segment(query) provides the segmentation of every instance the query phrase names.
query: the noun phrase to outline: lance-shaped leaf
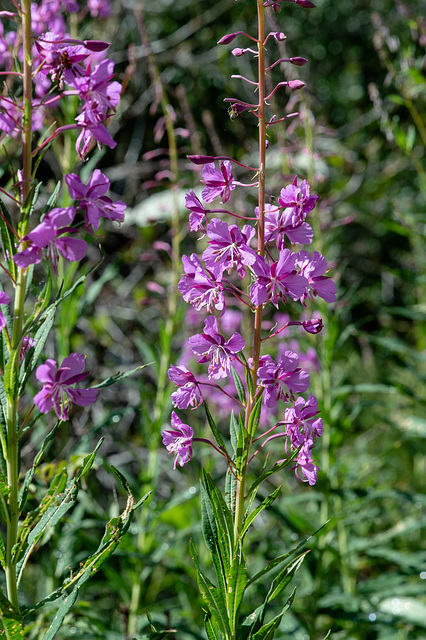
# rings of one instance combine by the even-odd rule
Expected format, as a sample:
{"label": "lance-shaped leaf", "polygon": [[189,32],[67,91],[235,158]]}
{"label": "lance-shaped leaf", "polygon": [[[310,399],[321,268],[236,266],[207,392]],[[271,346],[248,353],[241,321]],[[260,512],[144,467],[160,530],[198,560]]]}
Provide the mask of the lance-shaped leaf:
{"label": "lance-shaped leaf", "polygon": [[295,559],[287,565],[281,571],[274,579],[271,585],[267,598],[267,602],[269,602],[280,594],[287,585],[290,582],[301,565],[305,557],[309,553],[309,549],[301,554]]}
{"label": "lance-shaped leaf", "polygon": [[66,469],[56,475],[38,508],[29,514],[20,529],[18,542],[14,550],[14,554],[17,561],[17,584],[19,585],[27,561],[35,546],[47,529],[56,525],[73,505],[76,500],[79,488],[79,480],[92,466],[97,452],[103,441],[102,438],[92,453],[85,457],[81,466],[73,478],[67,481],[67,473]]}
{"label": "lance-shaped leaf", "polygon": [[140,371],[146,367],[154,363],[150,363],[145,365],[141,365],[129,371],[123,372],[124,373],[119,372],[112,376],[97,384],[90,387],[96,389],[101,389],[112,385],[119,381],[132,375]]}
{"label": "lance-shaped leaf", "polygon": [[210,412],[206,403],[204,402],[204,406],[206,414],[207,419],[210,427],[218,445],[226,451],[225,443],[224,442],[218,430],[215,422]]}
{"label": "lance-shaped leaf", "polygon": [[285,613],[289,608],[293,602],[296,590],[296,586],[291,595],[285,604],[280,614],[275,617],[268,623],[262,626],[254,635],[250,635],[250,639],[255,640],[273,640],[276,630],[279,626],[281,622],[282,618]]}
{"label": "lance-shaped leaf", "polygon": [[38,361],[38,359],[43,350],[51,329],[53,325],[55,317],[55,310],[53,309],[47,316],[42,324],[37,331],[34,337],[34,345],[29,350],[21,366],[18,392],[18,396],[22,395],[29,377],[34,369]]}
{"label": "lance-shaped leaf", "polygon": [[16,612],[10,601],[0,592],[0,637],[5,640],[24,640],[23,625],[21,616]]}
{"label": "lance-shaped leaf", "polygon": [[262,400],[262,394],[260,394],[256,401],[256,402],[252,410],[249,418],[248,427],[248,433],[251,439],[253,438],[258,426],[260,419]]}
{"label": "lance-shaped leaf", "polygon": [[271,475],[280,471],[288,466],[297,456],[299,452],[301,447],[299,447],[284,461],[280,463],[276,464],[270,469],[262,473],[252,484],[250,488],[247,493],[247,498],[250,497],[251,493],[266,479]]}
{"label": "lance-shaped leaf", "polygon": [[219,632],[218,628],[211,615],[210,612],[206,612],[205,618],[204,619],[204,623],[208,640],[219,640]]}
{"label": "lance-shaped leaf", "polygon": [[204,575],[200,568],[193,543],[190,539],[190,553],[194,563],[197,573],[197,581],[202,597],[208,606],[209,612],[212,618],[212,622],[216,625],[225,640],[230,640],[231,633],[225,597],[222,589],[215,587],[211,581]]}
{"label": "lance-shaped leaf", "polygon": [[17,267],[13,260],[13,256],[16,251],[15,246],[17,242],[17,238],[14,232],[14,228],[12,220],[8,211],[2,200],[0,198],[0,233],[3,249],[3,253],[7,261],[9,272],[14,280],[17,281]]}
{"label": "lance-shaped leaf", "polygon": [[274,492],[264,499],[262,503],[253,511],[246,517],[241,532],[241,537],[244,536],[248,529],[260,512],[267,508],[274,502],[278,495],[281,489],[282,485],[280,485]]}
{"label": "lance-shaped leaf", "polygon": [[202,528],[206,543],[210,551],[217,576],[219,588],[226,594],[227,582],[227,578],[230,568],[234,545],[233,532],[233,524],[231,514],[220,492],[217,488],[208,474],[203,470],[201,483]]}
{"label": "lance-shaped leaf", "polygon": [[246,395],[245,391],[244,386],[240,377],[235,369],[231,365],[231,368],[234,379],[235,384],[240,402],[245,406],[246,404]]}
{"label": "lance-shaped leaf", "polygon": [[234,634],[235,632],[238,620],[238,615],[239,609],[248,581],[245,559],[240,542],[232,561],[227,581],[227,589],[226,591],[227,605],[231,627]]}

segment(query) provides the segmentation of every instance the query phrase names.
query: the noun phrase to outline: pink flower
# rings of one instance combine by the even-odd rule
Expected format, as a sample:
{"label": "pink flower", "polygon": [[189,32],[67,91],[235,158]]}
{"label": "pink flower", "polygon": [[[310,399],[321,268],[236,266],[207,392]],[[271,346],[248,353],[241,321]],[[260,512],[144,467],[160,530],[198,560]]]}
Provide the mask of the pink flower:
{"label": "pink flower", "polygon": [[223,204],[229,201],[231,191],[235,189],[235,186],[232,173],[230,161],[226,160],[227,161],[220,161],[220,169],[217,169],[214,163],[205,164],[202,171],[202,182],[206,185],[201,194],[204,201],[208,203],[212,202],[216,197],[220,196]]}
{"label": "pink flower", "polygon": [[62,420],[68,420],[68,404],[71,402],[80,406],[87,406],[95,402],[98,391],[97,389],[74,389],[73,385],[87,377],[89,373],[82,373],[85,365],[85,356],[77,353],[71,353],[63,362],[59,370],[55,360],[47,359],[45,363],[37,368],[36,375],[37,379],[43,383],[43,389],[34,396],[34,402],[38,407],[42,413],[47,413],[53,408],[57,416]]}
{"label": "pink flower", "polygon": [[163,443],[166,447],[169,453],[174,453],[176,456],[174,464],[174,469],[176,469],[177,463],[182,466],[192,458],[192,448],[193,430],[189,425],[182,423],[182,422],[175,412],[172,412],[171,419],[171,425],[174,430],[164,430],[161,434]]}

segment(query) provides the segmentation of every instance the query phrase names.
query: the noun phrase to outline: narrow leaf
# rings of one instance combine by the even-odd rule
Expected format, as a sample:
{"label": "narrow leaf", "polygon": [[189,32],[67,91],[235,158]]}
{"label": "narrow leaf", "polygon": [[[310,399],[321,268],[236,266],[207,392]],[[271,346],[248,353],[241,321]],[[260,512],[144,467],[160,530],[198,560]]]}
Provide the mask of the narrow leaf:
{"label": "narrow leaf", "polygon": [[6,640],[24,640],[23,625],[21,616],[16,611],[8,599],[0,592],[0,636]]}
{"label": "narrow leaf", "polygon": [[92,388],[99,389],[107,387],[112,385],[119,381],[132,375],[153,364],[154,363],[147,363],[149,364],[139,366],[131,370],[122,373],[118,372],[118,373],[91,387]]}
{"label": "narrow leaf", "polygon": [[231,368],[234,379],[235,384],[240,402],[245,406],[246,404],[246,395],[245,391],[244,386],[240,377],[235,369],[231,365]]}
{"label": "narrow leaf", "polygon": [[290,607],[294,599],[296,588],[296,586],[285,604],[280,614],[275,617],[268,623],[260,628],[255,634],[249,636],[254,640],[273,640],[276,630],[279,626],[281,622],[282,618],[285,613]]}
{"label": "narrow leaf", "polygon": [[281,489],[282,485],[280,485],[275,491],[266,498],[263,501],[257,508],[248,515],[244,522],[243,527],[241,531],[241,537],[245,536],[244,535],[259,513],[270,506],[274,502],[278,495]]}
{"label": "narrow leaf", "polygon": [[248,433],[251,439],[253,438],[258,426],[260,419],[262,400],[262,395],[260,395],[255,404],[252,410],[249,418],[248,429]]}
{"label": "narrow leaf", "polygon": [[203,403],[205,410],[207,419],[210,427],[218,445],[226,451],[225,443],[224,442],[218,430],[214,420],[210,412],[206,403],[206,402]]}
{"label": "narrow leaf", "polygon": [[300,567],[303,562],[305,557],[309,553],[309,549],[301,554],[294,560],[285,567],[281,571],[274,579],[271,585],[267,598],[268,603],[273,599],[278,596],[289,583],[293,578],[295,574]]}
{"label": "narrow leaf", "polygon": [[229,617],[231,624],[231,628],[235,631],[237,624],[239,607],[241,603],[248,581],[245,559],[241,545],[239,543],[237,551],[233,558],[227,582],[227,590],[226,592]]}

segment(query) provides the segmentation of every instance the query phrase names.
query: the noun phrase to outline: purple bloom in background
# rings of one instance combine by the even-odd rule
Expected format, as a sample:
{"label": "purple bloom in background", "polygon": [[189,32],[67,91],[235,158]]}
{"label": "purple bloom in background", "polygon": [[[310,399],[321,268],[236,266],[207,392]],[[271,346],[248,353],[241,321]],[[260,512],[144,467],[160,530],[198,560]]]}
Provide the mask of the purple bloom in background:
{"label": "purple bloom in background", "polygon": [[103,18],[108,18],[111,12],[109,0],[88,0],[87,5],[90,12],[91,17],[94,18],[98,17]]}
{"label": "purple bloom in background", "polygon": [[264,357],[263,361],[258,371],[258,375],[259,383],[266,388],[263,394],[263,400],[268,407],[273,408],[277,403],[279,399],[286,401],[292,398],[294,393],[304,392],[308,389],[310,380],[309,374],[305,371],[299,368],[299,358],[297,354],[289,350],[284,352],[277,363],[270,356]]}
{"label": "purple bloom in background", "polygon": [[220,311],[225,310],[225,302],[223,292],[223,286],[221,282],[217,282],[213,274],[209,271],[205,269],[196,254],[192,254],[189,259],[186,255],[182,256],[182,261],[184,266],[185,274],[178,284],[178,289],[186,302],[192,304],[195,309],[199,310],[204,307],[211,313],[213,307]]}
{"label": "purple bloom in background", "polygon": [[78,231],[68,226],[74,221],[75,211],[73,207],[57,208],[53,209],[46,215],[41,223],[22,239],[26,247],[21,251],[12,257],[19,268],[25,268],[32,264],[36,264],[41,263],[42,251],[46,249],[46,255],[51,259],[54,272],[57,276],[57,263],[59,259],[59,254],[69,261],[80,261],[84,256],[87,248],[87,244],[84,240],[72,238],[64,235],[65,234]]}
{"label": "purple bloom in background", "polygon": [[227,342],[218,332],[217,321],[214,316],[208,316],[205,321],[204,329],[202,334],[197,334],[189,339],[189,343],[193,352],[202,358],[197,362],[201,363],[210,362],[209,369],[209,378],[217,379],[227,377],[229,373],[232,360],[234,360],[237,353],[244,348],[245,342],[239,333],[235,332]]}
{"label": "purple bloom in background", "polygon": [[212,202],[216,197],[220,196],[223,204],[229,201],[231,191],[235,189],[235,186],[232,173],[230,160],[220,161],[220,169],[217,169],[214,163],[208,163],[204,165],[202,172],[202,182],[206,185],[201,194],[204,201],[208,203]]}
{"label": "purple bloom in background", "polygon": [[[0,305],[8,304],[10,303],[10,299],[8,295],[4,292],[0,290]],[[3,313],[0,310],[0,331],[4,329],[7,323],[6,324],[6,319]]]}
{"label": "purple bloom in background", "polygon": [[166,430],[162,431],[162,441],[169,453],[174,453],[176,456],[174,464],[174,469],[176,469],[177,463],[182,466],[190,460],[192,456],[192,449],[193,429],[188,425],[182,422],[175,412],[172,412],[171,417],[171,425],[173,430]]}
{"label": "purple bloom in background", "polygon": [[190,231],[196,231],[202,228],[203,222],[206,216],[206,211],[201,202],[192,189],[185,196],[185,206],[190,210],[189,219]]}
{"label": "purple bloom in background", "polygon": [[[276,240],[277,248],[280,250],[284,249],[285,237],[286,235],[292,244],[308,244],[312,242],[313,235],[313,231],[309,224],[305,222],[300,222],[295,226],[293,222],[293,211],[290,207],[285,209],[280,213],[279,208],[265,203],[265,242],[267,243]],[[255,208],[256,215],[258,215],[258,207]]]}
{"label": "purple bloom in background", "polygon": [[335,302],[336,298],[337,288],[333,280],[329,277],[323,275],[327,270],[327,260],[318,251],[314,251],[311,258],[310,252],[305,251],[301,251],[298,255],[296,263],[300,270],[300,274],[306,277],[308,281],[308,287],[302,299],[303,304],[307,298],[313,299],[314,296],[319,296],[324,299],[327,303]]}
{"label": "purple bloom in background", "polygon": [[209,270],[213,273],[217,280],[221,280],[225,270],[229,273],[236,268],[240,277],[244,278],[246,271],[244,265],[250,266],[253,265],[257,258],[256,253],[249,246],[251,239],[255,233],[255,229],[249,225],[245,225],[241,231],[236,224],[229,225],[225,222],[217,218],[213,218],[207,227],[207,233],[210,239],[208,248],[204,252],[202,256]]}
{"label": "purple bloom in background", "polygon": [[32,337],[28,336],[24,336],[21,347],[20,358],[20,362],[22,362],[25,358],[27,354],[31,347],[35,346],[35,341]]}
{"label": "purple bloom in background", "polygon": [[85,355],[74,353],[64,359],[61,368],[57,369],[56,361],[48,358],[45,363],[37,368],[36,375],[37,379],[43,383],[43,388],[34,398],[34,402],[38,407],[42,413],[47,413],[53,408],[57,416],[62,420],[67,420],[68,416],[67,405],[71,402],[80,406],[87,406],[95,402],[98,391],[97,389],[76,389],[71,386],[87,377],[89,373],[83,373],[85,362]]}
{"label": "purple bloom in background", "polygon": [[258,276],[257,280],[250,288],[250,295],[253,302],[256,306],[271,301],[278,309],[278,300],[285,302],[288,296],[295,300],[302,298],[305,294],[308,281],[305,277],[295,271],[297,255],[287,249],[283,249],[280,253],[279,261],[268,265],[264,259],[258,256],[252,267],[253,272]]}
{"label": "purple bloom in background", "polygon": [[190,406],[193,408],[197,408],[201,404],[203,399],[200,388],[193,374],[183,365],[179,366],[172,365],[168,371],[169,379],[179,387],[176,391],[172,393],[172,397],[173,405],[181,409],[186,409]]}
{"label": "purple bloom in background", "polygon": [[76,174],[66,174],[65,178],[71,198],[78,201],[84,210],[86,215],[85,225],[87,229],[91,225],[96,232],[98,228],[100,216],[121,223],[124,219],[124,213],[126,206],[124,202],[120,201],[113,202],[110,198],[105,195],[108,191],[110,187],[110,180],[97,168],[93,173],[87,185],[84,184]]}
{"label": "purple bloom in background", "polygon": [[308,213],[313,210],[318,199],[318,196],[314,195],[310,195],[310,187],[307,181],[303,180],[299,188],[297,185],[297,177],[295,177],[292,185],[289,185],[281,190],[279,201],[280,206],[287,208],[291,208],[291,213],[293,226],[295,227],[303,223]]}

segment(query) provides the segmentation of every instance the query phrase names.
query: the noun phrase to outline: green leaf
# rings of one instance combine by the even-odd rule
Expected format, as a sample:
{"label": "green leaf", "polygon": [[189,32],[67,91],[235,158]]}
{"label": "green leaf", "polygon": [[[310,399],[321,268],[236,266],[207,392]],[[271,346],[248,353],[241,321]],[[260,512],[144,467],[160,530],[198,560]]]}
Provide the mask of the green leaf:
{"label": "green leaf", "polygon": [[0,471],[0,515],[4,522],[9,522],[9,515],[10,517],[9,508],[9,498],[10,488],[8,484],[5,476]]}
{"label": "green leaf", "polygon": [[280,614],[275,617],[268,623],[260,628],[255,634],[249,636],[254,640],[272,640],[275,634],[276,629],[278,628],[281,622],[282,618],[285,613],[290,607],[294,599],[296,589],[295,587],[289,599],[286,602]]}
{"label": "green leaf", "polygon": [[230,437],[231,445],[235,454],[237,453],[238,439],[238,431],[239,429],[238,422],[233,411],[231,412],[230,425]]}
{"label": "green leaf", "polygon": [[248,439],[247,434],[243,420],[243,417],[239,413],[238,420],[238,440],[235,461],[237,473],[240,479],[246,466],[248,454],[247,439]]}
{"label": "green leaf", "polygon": [[19,511],[22,512],[24,508],[29,487],[32,481],[37,467],[40,463],[47,448],[53,440],[55,436],[58,427],[61,422],[62,421],[58,420],[51,431],[46,435],[40,448],[37,454],[34,459],[32,466],[27,472],[24,479],[19,495]]}
{"label": "green leaf", "polygon": [[226,592],[227,602],[227,606],[232,629],[235,630],[238,619],[238,612],[248,581],[245,559],[240,542],[237,551],[232,561],[227,582],[227,588]]}
{"label": "green leaf", "polygon": [[255,519],[259,513],[270,506],[274,502],[278,495],[281,489],[282,485],[280,485],[275,491],[266,498],[263,501],[259,506],[246,517],[243,527],[241,531],[241,537],[243,537],[248,529]]}
{"label": "green leaf", "polygon": [[46,342],[54,322],[55,316],[55,310],[52,310],[47,316],[42,324],[34,336],[35,343],[29,350],[21,366],[20,370],[18,396],[22,395],[28,380],[38,361],[39,356],[43,351]]}
{"label": "green leaf", "polygon": [[18,543],[15,548],[14,552],[17,563],[17,580],[18,586],[22,578],[24,568],[35,546],[42,536],[45,530],[56,525],[75,502],[78,494],[80,478],[92,467],[97,452],[102,443],[103,439],[101,439],[93,452],[84,458],[82,465],[73,478],[67,481],[67,470],[63,469],[60,473],[56,475],[38,508],[28,514],[20,529]]}
{"label": "green leaf", "polygon": [[206,415],[209,425],[218,445],[225,451],[226,451],[225,443],[224,442],[218,430],[214,420],[210,412],[206,403],[207,402],[203,402],[204,407],[205,409]]}
{"label": "green leaf", "polygon": [[237,481],[235,476],[228,467],[226,474],[225,485],[225,498],[227,506],[232,515],[235,513],[236,503],[236,497]]}
{"label": "green leaf", "polygon": [[6,640],[24,640],[22,617],[17,613],[8,599],[0,592],[0,636]]}
{"label": "green leaf", "polygon": [[250,398],[252,398],[254,394],[253,381],[249,365],[242,351],[239,355],[245,367],[246,371],[246,384],[248,393]]}
{"label": "green leaf", "polygon": [[[43,640],[52,640],[55,634],[59,629],[65,616],[76,600],[79,590],[90,577],[96,574],[102,565],[112,554],[129,528],[135,509],[145,501],[151,492],[149,492],[136,504],[132,494],[128,494],[127,504],[121,515],[111,519],[106,525],[104,534],[96,552],[86,559],[84,563],[80,563],[78,570],[64,580],[60,588],[56,590],[35,605],[23,609],[24,616],[63,596],[63,601],[58,610],[47,633]],[[66,595],[67,590],[72,587],[71,593]]]}
{"label": "green leaf", "polygon": [[285,461],[275,465],[269,470],[261,474],[253,483],[247,493],[248,498],[254,490],[266,479],[271,475],[280,471],[288,466],[297,456],[300,450],[300,447],[294,451]]}
{"label": "green leaf", "polygon": [[6,258],[8,266],[8,270],[13,278],[16,282],[18,274],[18,268],[13,260],[13,256],[16,252],[15,246],[17,239],[12,230],[14,227],[12,220],[8,211],[2,200],[0,198],[0,233],[3,249],[3,253]]}
{"label": "green leaf", "polygon": [[260,394],[252,410],[249,418],[248,429],[249,438],[253,438],[258,426],[260,419],[262,399],[262,394]]}
{"label": "green leaf", "polygon": [[214,586],[208,578],[203,573],[200,568],[194,545],[190,539],[189,545],[192,558],[197,572],[197,579],[200,591],[203,598],[209,608],[209,613],[211,614],[213,622],[218,628],[226,640],[230,639],[231,633],[225,598],[223,592],[220,588]]}
{"label": "green leaf", "polygon": [[235,369],[231,365],[231,368],[234,379],[235,384],[240,402],[245,406],[246,404],[246,396],[244,386],[240,377]]}
{"label": "green leaf", "polygon": [[219,637],[218,632],[219,634],[218,628],[213,619],[210,613],[211,612],[206,612],[205,618],[204,619],[204,623],[208,640],[219,640]]}
{"label": "green leaf", "polygon": [[309,552],[309,549],[301,554],[295,559],[290,563],[283,568],[280,573],[276,576],[272,582],[267,598],[268,603],[273,599],[277,597],[289,583],[293,578],[295,574],[302,564],[305,557]]}
{"label": "green leaf", "polygon": [[112,385],[119,381],[132,375],[140,371],[154,363],[150,363],[145,365],[141,365],[131,370],[122,373],[118,372],[118,373],[91,387],[92,388],[99,389],[107,387]]}
{"label": "green leaf", "polygon": [[265,567],[249,580],[248,586],[255,582],[264,575],[276,567],[280,564],[290,556],[295,553],[309,541],[313,537],[319,533],[330,521],[328,521],[320,527],[311,535],[303,540],[295,547],[288,552],[277,557],[268,563]]}
{"label": "green leaf", "polygon": [[231,559],[233,554],[233,525],[231,513],[226,505],[220,492],[217,488],[208,474],[203,469],[201,481],[201,492],[202,526],[203,532],[206,543],[210,551],[215,568],[219,587],[225,595],[227,584],[227,578],[231,563]]}

